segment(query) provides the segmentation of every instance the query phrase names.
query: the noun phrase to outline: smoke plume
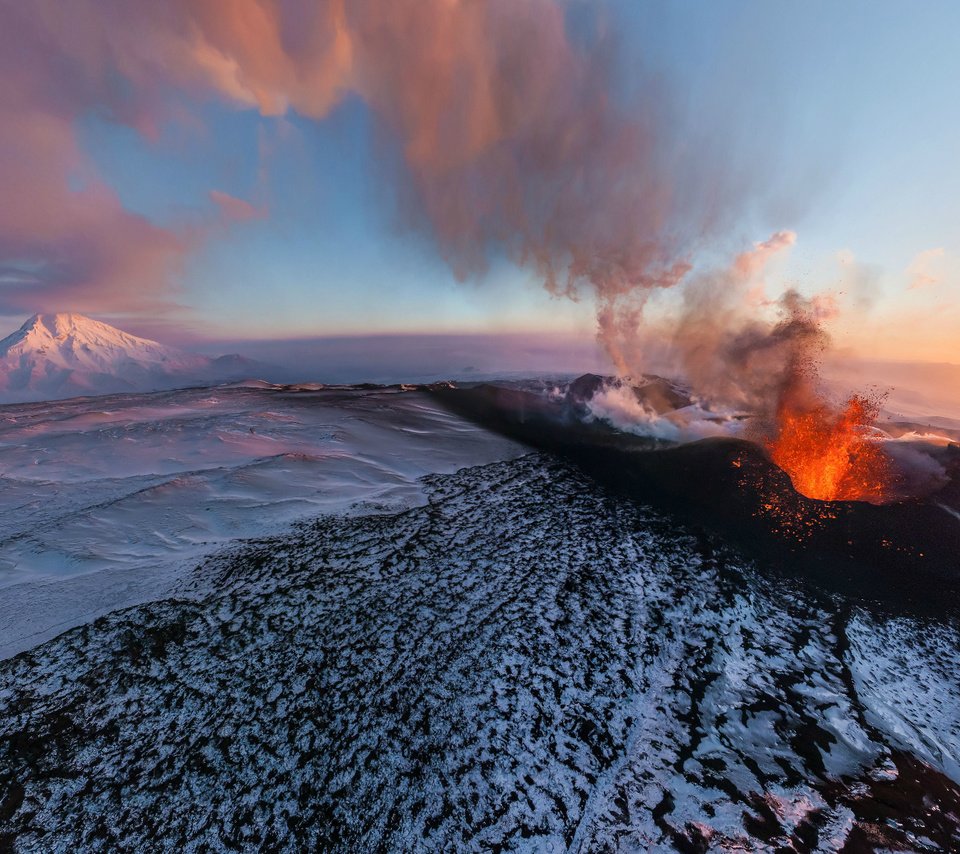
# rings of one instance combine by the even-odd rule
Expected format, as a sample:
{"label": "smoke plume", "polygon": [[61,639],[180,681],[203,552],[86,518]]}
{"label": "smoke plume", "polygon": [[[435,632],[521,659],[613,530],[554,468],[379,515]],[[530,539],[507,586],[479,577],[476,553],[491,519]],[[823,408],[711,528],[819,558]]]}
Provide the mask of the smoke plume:
{"label": "smoke plume", "polygon": [[[204,237],[180,228],[162,228],[125,209],[80,152],[73,124],[92,111],[152,136],[186,104],[218,99],[274,117],[290,111],[319,120],[350,95],[364,99],[401,153],[412,206],[404,218],[425,227],[458,276],[475,275],[494,257],[506,256],[536,271],[552,293],[596,298],[600,334],[620,372],[631,370],[629,347],[649,291],[673,286],[689,273],[693,250],[723,222],[722,210],[735,201],[730,182],[715,165],[721,158],[687,143],[662,84],[643,83],[630,95],[611,74],[613,42],[600,19],[591,34],[571,34],[566,6],[549,0],[171,0],[160,4],[147,0],[0,0],[0,190],[19,201],[0,212],[0,260],[5,270],[2,301],[8,306],[123,304],[134,306],[159,300],[186,254]],[[215,197],[227,220],[259,215],[253,207]]]}

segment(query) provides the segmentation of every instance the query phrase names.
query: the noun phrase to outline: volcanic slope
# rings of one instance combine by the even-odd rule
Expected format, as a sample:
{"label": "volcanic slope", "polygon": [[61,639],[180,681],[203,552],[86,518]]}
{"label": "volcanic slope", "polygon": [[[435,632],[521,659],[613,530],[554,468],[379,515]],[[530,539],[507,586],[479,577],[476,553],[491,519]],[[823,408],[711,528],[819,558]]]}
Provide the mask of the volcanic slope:
{"label": "volcanic slope", "polygon": [[956,625],[878,616],[854,605],[754,574],[716,544],[689,534],[635,504],[610,497],[566,466],[538,454],[424,478],[427,504],[391,514],[321,518],[282,538],[255,540],[209,561],[183,583],[177,597],[113,613],[0,664],[0,835],[15,851],[201,850],[480,851],[812,850],[959,850],[960,642]]}

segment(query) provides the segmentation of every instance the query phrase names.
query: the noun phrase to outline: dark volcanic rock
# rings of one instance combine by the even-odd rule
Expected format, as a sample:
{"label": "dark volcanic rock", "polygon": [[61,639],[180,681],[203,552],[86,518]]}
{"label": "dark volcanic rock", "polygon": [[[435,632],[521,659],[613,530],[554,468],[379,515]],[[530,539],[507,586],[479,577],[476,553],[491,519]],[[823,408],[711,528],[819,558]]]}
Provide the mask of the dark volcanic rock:
{"label": "dark volcanic rock", "polygon": [[438,398],[456,412],[533,447],[561,455],[610,489],[671,513],[686,524],[704,527],[769,566],[801,577],[814,578],[834,589],[870,598],[882,597],[894,602],[957,608],[960,597],[960,478],[956,477],[927,498],[879,506],[853,501],[821,502],[797,494],[787,476],[758,445],[743,440],[716,438],[676,446],[618,432],[600,423],[587,423],[569,416],[563,408],[538,395],[515,391],[505,394],[494,386],[438,393]]}
{"label": "dark volcanic rock", "polygon": [[647,408],[657,413],[662,414],[688,406],[693,402],[690,395],[673,383],[661,377],[651,375],[645,378],[646,382],[632,387],[637,400]]}
{"label": "dark volcanic rock", "polygon": [[598,391],[602,389],[611,379],[588,373],[577,378],[570,383],[566,392],[566,402],[575,405],[583,405],[590,401]]}
{"label": "dark volcanic rock", "polygon": [[[638,402],[648,409],[661,415],[689,405],[693,402],[689,394],[675,383],[650,373],[639,384],[629,386]],[[564,397],[564,401],[579,412],[586,412],[588,404],[600,390],[624,382],[613,377],[602,377],[596,374],[583,374],[571,382]]]}
{"label": "dark volcanic rock", "polygon": [[838,850],[846,843],[923,851],[957,850],[960,804],[955,783],[960,742],[959,634],[954,624],[881,616],[757,573],[709,537],[694,536],[638,504],[600,488],[568,464],[534,455],[425,480],[428,504],[398,513],[322,518],[284,537],[250,543],[198,569],[180,597],[111,614],[0,665],[0,840],[17,851],[429,851]]}
{"label": "dark volcanic rock", "polygon": [[[690,405],[692,401],[688,393],[671,381],[655,375],[646,375],[641,382],[630,387],[637,401],[653,412],[663,414]],[[582,413],[587,412],[587,405],[600,390],[624,382],[613,377],[603,377],[589,372],[573,380],[567,388],[564,400],[567,405]]]}

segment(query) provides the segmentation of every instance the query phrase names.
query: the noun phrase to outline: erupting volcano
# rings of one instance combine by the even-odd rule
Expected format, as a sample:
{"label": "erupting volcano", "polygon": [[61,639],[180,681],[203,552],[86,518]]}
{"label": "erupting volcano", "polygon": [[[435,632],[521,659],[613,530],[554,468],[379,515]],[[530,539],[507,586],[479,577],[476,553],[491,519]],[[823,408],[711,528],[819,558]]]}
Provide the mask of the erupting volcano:
{"label": "erupting volcano", "polygon": [[0,0],[0,327],[20,328],[0,341],[0,851],[261,851],[796,852],[960,851],[960,210],[957,160],[960,3],[825,3],[490,0]]}
{"label": "erupting volcano", "polygon": [[891,499],[892,474],[890,460],[877,439],[869,433],[878,415],[882,401],[855,394],[838,410],[822,400],[811,406],[800,403],[794,394],[785,394],[778,404],[776,416],[776,433],[764,443],[774,462],[789,475],[794,488],[806,497],[821,500],[854,500],[883,503]]}
{"label": "erupting volcano", "polygon": [[[823,318],[830,315],[829,300],[803,298],[791,289],[779,300],[784,316],[767,334],[753,334],[730,349],[730,355],[754,380],[755,403],[761,426],[749,437],[765,448],[775,464],[788,474],[795,490],[807,498],[825,501],[848,500],[883,504],[895,499],[895,472],[875,426],[886,396],[853,393],[841,404],[835,402],[823,391],[818,359],[830,342],[823,328]],[[763,365],[756,382],[756,361]]]}

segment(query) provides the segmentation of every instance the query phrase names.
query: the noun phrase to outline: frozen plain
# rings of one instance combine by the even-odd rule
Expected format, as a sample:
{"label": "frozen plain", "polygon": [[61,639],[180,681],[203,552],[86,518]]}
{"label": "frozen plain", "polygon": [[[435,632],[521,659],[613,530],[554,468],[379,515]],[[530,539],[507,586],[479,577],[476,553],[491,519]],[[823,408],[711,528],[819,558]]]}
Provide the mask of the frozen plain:
{"label": "frozen plain", "polygon": [[9,655],[115,608],[162,596],[174,579],[224,543],[279,532],[294,521],[324,513],[393,512],[424,500],[420,476],[516,455],[522,449],[445,412],[420,393],[282,390],[262,382],[238,386],[86,398],[0,407],[0,655]]}

